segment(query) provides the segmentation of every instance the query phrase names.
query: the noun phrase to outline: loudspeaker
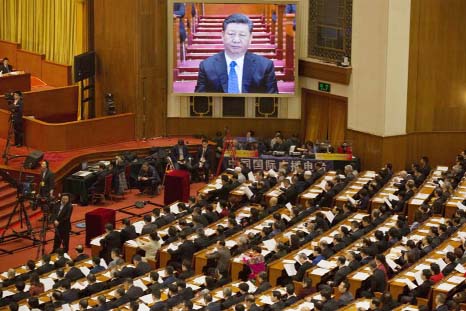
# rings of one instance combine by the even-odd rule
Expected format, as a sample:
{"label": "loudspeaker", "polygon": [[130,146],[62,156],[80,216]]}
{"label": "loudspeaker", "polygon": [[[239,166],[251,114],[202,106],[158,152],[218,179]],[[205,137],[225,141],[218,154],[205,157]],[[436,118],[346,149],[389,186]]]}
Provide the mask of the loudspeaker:
{"label": "loudspeaker", "polygon": [[36,168],[39,164],[39,163],[43,158],[44,154],[42,151],[36,150],[37,151],[33,151],[29,154],[24,163],[24,168],[28,169],[32,169]]}

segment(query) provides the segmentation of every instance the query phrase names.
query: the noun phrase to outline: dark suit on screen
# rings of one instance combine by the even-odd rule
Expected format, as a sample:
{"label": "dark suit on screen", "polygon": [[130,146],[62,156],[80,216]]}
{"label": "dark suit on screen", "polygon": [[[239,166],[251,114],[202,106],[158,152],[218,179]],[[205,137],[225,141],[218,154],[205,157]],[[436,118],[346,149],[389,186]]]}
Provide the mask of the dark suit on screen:
{"label": "dark suit on screen", "polygon": [[[242,93],[278,93],[277,81],[276,81],[274,65],[272,61],[262,56],[247,52],[244,57],[243,73],[242,80]],[[228,93],[228,75],[227,64],[224,50],[206,59],[200,63],[198,79],[195,91],[201,93],[205,92],[220,93]]]}

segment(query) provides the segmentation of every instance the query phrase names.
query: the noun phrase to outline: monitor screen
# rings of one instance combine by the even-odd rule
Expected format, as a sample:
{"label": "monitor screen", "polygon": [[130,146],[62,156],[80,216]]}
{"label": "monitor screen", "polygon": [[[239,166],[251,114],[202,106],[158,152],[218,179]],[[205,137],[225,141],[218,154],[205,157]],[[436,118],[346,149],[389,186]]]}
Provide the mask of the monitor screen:
{"label": "monitor screen", "polygon": [[264,1],[258,2],[222,3],[218,1],[212,2],[208,1],[198,2],[179,2],[173,1],[168,5],[171,15],[169,26],[170,58],[169,74],[173,95],[200,96],[294,96],[297,80],[297,37],[296,33],[297,13],[297,4],[290,1]]}

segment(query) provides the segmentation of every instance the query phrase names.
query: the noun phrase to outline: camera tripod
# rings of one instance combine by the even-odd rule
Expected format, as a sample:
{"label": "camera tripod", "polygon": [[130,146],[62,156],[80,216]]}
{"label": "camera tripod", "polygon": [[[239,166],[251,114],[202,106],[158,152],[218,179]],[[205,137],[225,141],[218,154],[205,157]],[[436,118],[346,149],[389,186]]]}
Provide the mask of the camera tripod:
{"label": "camera tripod", "polygon": [[49,202],[46,202],[41,204],[40,208],[41,208],[43,214],[42,219],[42,224],[41,228],[39,232],[39,238],[40,239],[33,241],[38,243],[37,251],[36,255],[36,259],[40,259],[38,258],[45,253],[45,245],[47,244],[46,237],[46,233],[49,226],[50,207]]}
{"label": "camera tripod", "polygon": [[14,125],[13,114],[11,113],[9,117],[9,123],[7,139],[5,147],[3,153],[2,157],[4,161],[4,165],[5,163],[7,165],[9,160],[18,156],[14,155],[10,155],[9,150],[10,152],[11,143],[14,136]]}
{"label": "camera tripod", "polygon": [[35,240],[31,223],[24,204],[25,199],[23,195],[21,194],[19,188],[17,191],[17,198],[15,206],[12,212],[9,217],[8,221],[6,225],[3,229],[3,231],[0,237],[0,242],[3,242],[7,231],[10,228],[13,217],[15,214],[19,213],[19,217],[20,227],[23,228],[23,221],[26,224],[27,230],[23,232],[17,232],[13,230],[14,234],[19,237],[27,237],[33,241]]}

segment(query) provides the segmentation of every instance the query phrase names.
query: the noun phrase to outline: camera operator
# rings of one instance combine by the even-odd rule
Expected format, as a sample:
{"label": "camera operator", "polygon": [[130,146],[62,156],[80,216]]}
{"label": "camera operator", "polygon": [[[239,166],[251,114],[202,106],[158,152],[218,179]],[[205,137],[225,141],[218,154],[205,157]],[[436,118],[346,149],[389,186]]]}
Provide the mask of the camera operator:
{"label": "camera operator", "polygon": [[21,147],[23,144],[24,135],[23,126],[23,97],[21,91],[14,91],[13,94],[13,101],[9,105],[10,111],[12,114],[12,120],[13,124],[14,132],[15,143],[16,147]]}
{"label": "camera operator", "polygon": [[71,216],[73,211],[73,207],[71,203],[69,194],[62,194],[58,205],[56,208],[56,213],[54,216],[55,236],[54,238],[53,253],[62,245],[63,245],[62,249],[67,253],[69,248],[69,242],[71,226]]}

